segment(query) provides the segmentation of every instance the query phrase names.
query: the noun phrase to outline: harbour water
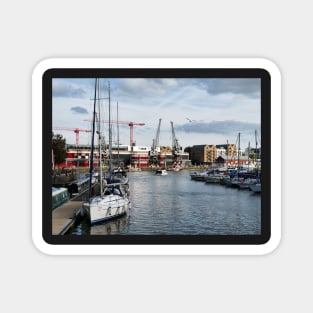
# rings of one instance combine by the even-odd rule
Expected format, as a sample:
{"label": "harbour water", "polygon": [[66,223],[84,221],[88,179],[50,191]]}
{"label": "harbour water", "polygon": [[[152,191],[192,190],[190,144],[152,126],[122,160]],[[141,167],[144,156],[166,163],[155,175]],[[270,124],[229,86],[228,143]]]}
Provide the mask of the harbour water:
{"label": "harbour water", "polygon": [[99,225],[91,226],[85,219],[72,229],[71,235],[112,235],[116,234],[135,235],[259,235],[261,231],[261,196],[250,191],[228,188],[222,185],[212,184],[191,180],[188,171],[170,172],[165,176],[158,176],[151,172],[129,172],[130,198],[132,207],[127,216]]}

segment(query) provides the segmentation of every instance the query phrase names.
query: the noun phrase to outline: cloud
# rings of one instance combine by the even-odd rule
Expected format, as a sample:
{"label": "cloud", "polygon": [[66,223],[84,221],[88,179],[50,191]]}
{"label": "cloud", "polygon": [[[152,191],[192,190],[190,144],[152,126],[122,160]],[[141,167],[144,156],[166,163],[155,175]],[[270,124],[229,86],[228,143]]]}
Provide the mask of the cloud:
{"label": "cloud", "polygon": [[227,94],[245,95],[247,97],[251,98],[255,98],[260,97],[261,85],[261,80],[257,78],[229,78],[225,79],[222,78],[218,79],[193,79],[194,84],[199,86],[201,88],[205,89],[208,93],[212,95]]}
{"label": "cloud", "polygon": [[74,113],[81,114],[88,114],[88,112],[85,108],[77,106],[76,107],[72,107],[70,110]]}
{"label": "cloud", "polygon": [[[147,78],[149,79],[141,78],[133,78],[129,79],[125,78],[125,79],[116,80],[112,80],[113,84],[113,90],[114,94],[119,95],[131,97],[135,97],[137,100],[145,97],[158,96],[163,96],[165,95],[180,84],[179,80],[175,79],[161,79]],[[116,84],[115,86],[114,81]]]}
{"label": "cloud", "polygon": [[260,128],[260,125],[256,123],[252,123],[230,120],[226,120],[224,121],[219,121],[205,122],[197,121],[176,126],[176,130],[181,132],[190,133],[196,133],[209,134],[209,133],[225,135],[228,134],[235,134],[239,132],[250,132]]}
{"label": "cloud", "polygon": [[82,87],[71,84],[65,83],[63,82],[61,83],[57,81],[53,81],[53,97],[73,98],[86,98],[86,92]]}

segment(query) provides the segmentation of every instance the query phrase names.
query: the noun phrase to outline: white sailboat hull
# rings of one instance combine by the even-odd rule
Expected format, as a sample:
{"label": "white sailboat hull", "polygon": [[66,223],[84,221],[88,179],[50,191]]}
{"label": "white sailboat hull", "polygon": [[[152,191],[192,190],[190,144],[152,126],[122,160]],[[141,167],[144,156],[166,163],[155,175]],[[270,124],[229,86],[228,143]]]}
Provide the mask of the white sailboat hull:
{"label": "white sailboat hull", "polygon": [[122,197],[118,195],[111,194],[109,195],[99,196],[92,199],[90,203],[84,203],[83,207],[89,219],[91,224],[95,224],[100,223],[122,216],[126,214],[130,208],[130,202],[127,197]]}

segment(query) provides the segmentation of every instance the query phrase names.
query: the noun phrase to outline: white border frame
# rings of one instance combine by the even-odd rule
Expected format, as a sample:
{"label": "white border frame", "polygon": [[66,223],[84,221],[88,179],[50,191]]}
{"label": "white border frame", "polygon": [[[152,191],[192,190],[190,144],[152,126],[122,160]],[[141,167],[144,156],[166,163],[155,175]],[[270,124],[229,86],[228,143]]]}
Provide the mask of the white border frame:
{"label": "white border frame", "polygon": [[[32,77],[32,236],[34,244],[41,252],[52,255],[262,255],[272,252],[279,244],[281,237],[281,76],[278,67],[271,61],[261,58],[52,58],[41,61],[35,68]],[[45,242],[42,236],[42,128],[42,77],[45,71],[52,68],[181,68],[259,68],[267,70],[271,77],[271,239],[263,245],[66,245],[52,245]]]}

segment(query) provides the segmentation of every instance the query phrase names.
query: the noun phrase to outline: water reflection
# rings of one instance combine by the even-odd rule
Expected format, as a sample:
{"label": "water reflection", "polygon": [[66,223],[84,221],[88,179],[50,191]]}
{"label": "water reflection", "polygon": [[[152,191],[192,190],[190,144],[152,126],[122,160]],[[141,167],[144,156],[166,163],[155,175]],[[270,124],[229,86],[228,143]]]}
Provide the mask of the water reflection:
{"label": "water reflection", "polygon": [[247,190],[240,190],[228,188],[224,186],[204,183],[191,180],[187,171],[169,172],[167,176],[158,176],[150,172],[137,172],[129,173],[130,193],[132,208],[127,216],[107,223],[90,227],[85,220],[73,230],[73,234],[109,235],[120,234],[150,235],[175,234],[179,235],[186,234],[192,235],[205,234],[224,235],[261,234],[261,197]]}

